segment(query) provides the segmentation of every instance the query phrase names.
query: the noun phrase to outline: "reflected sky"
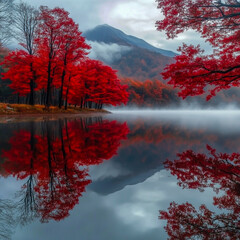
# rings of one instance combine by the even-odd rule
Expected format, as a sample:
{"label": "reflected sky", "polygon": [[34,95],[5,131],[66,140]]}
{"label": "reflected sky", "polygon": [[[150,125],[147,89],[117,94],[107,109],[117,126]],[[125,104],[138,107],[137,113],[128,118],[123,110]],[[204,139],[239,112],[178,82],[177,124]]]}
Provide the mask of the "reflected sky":
{"label": "reflected sky", "polygon": [[208,129],[212,131],[220,132],[240,132],[240,123],[238,120],[240,116],[240,112],[238,109],[220,110],[214,110],[210,109],[208,110],[160,110],[162,111],[156,110],[144,110],[146,111],[138,110],[127,110],[113,111],[114,114],[111,117],[129,121],[136,121],[143,118],[146,122],[168,123],[176,125],[180,127],[195,128],[197,129],[202,128]]}
{"label": "reflected sky", "polygon": [[[167,239],[167,234],[164,229],[167,221],[158,219],[160,210],[167,211],[169,204],[174,201],[179,204],[189,202],[197,208],[204,203],[208,209],[217,213],[222,212],[213,203],[213,198],[216,194],[211,187],[205,188],[203,193],[195,189],[183,189],[179,187],[177,177],[171,174],[169,170],[165,169],[164,162],[168,159],[172,161],[177,159],[176,155],[190,149],[197,153],[207,154],[206,144],[210,145],[219,152],[225,153],[240,152],[239,119],[240,114],[236,111],[228,112],[171,112],[167,111],[159,112],[139,112],[118,112],[100,117],[82,118],[72,118],[50,121],[16,121],[0,124],[1,140],[1,176],[0,181],[1,187],[0,198],[12,202],[14,207],[18,200],[19,192],[27,178],[20,179],[19,170],[14,173],[6,172],[6,163],[12,155],[6,154],[15,146],[22,143],[12,141],[20,131],[31,132],[34,128],[34,135],[43,138],[50,134],[55,154],[62,149],[61,135],[65,145],[67,160],[72,156],[76,157],[74,161],[81,170],[85,169],[88,175],[87,179],[91,181],[79,197],[79,202],[69,209],[69,215],[57,221],[53,218],[48,219],[48,223],[41,223],[39,215],[22,226],[17,215],[14,227],[15,232],[10,239],[16,240],[49,239],[86,239],[91,240],[100,239],[128,239],[133,240],[138,239]],[[94,144],[101,145],[101,150],[94,149]],[[59,162],[64,160],[62,153],[59,157]],[[56,169],[56,173],[63,173],[59,164],[60,170]],[[218,196],[225,194],[221,189]],[[70,143],[72,151],[67,152]],[[69,129],[67,138],[66,125]],[[105,144],[109,149],[105,151]],[[64,179],[58,174],[59,179]],[[60,144],[58,149],[56,142]],[[24,169],[20,169],[21,175]],[[46,181],[46,177],[41,178]],[[71,194],[65,192],[61,194]],[[80,151],[78,148],[85,149]],[[9,134],[1,134],[5,132]]]}

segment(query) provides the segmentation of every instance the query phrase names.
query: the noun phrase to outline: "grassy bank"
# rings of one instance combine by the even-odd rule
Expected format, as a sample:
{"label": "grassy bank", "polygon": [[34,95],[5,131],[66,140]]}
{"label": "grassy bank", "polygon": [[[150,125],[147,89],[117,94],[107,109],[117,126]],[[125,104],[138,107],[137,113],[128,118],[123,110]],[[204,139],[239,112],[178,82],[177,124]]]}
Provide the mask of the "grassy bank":
{"label": "grassy bank", "polygon": [[49,107],[49,109],[46,109],[45,106],[41,105],[36,105],[32,106],[25,104],[14,104],[0,103],[0,115],[16,115],[35,114],[39,114],[37,115],[46,114],[79,114],[84,113],[82,114],[93,113],[109,113],[109,112],[103,109],[104,110],[86,109],[81,109],[77,107],[68,107],[68,109],[67,110],[63,109],[59,109],[58,107],[54,106]]}

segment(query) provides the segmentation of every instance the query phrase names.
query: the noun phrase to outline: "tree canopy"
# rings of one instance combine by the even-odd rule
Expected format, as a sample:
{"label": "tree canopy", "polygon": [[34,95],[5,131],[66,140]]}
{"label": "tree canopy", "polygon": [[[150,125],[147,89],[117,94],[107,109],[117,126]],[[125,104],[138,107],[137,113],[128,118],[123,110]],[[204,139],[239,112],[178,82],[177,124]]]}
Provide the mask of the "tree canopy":
{"label": "tree canopy", "polygon": [[60,8],[51,9],[46,6],[41,6],[38,10],[29,5],[24,3],[16,4],[15,11],[15,20],[17,39],[21,40],[20,44],[24,49],[12,51],[7,55],[2,63],[7,70],[3,75],[3,79],[9,79],[11,82],[10,86],[18,96],[22,96],[26,97],[26,101],[31,105],[38,103],[45,105],[47,109],[52,105],[58,105],[61,109],[64,103],[66,109],[69,103],[82,107],[101,109],[104,104],[117,106],[116,105],[126,104],[128,99],[127,87],[121,84],[116,74],[115,70],[99,61],[89,59],[87,56],[91,48],[86,42],[78,26],[64,9]]}
{"label": "tree canopy", "polygon": [[190,0],[182,0],[178,1],[172,0],[157,0],[160,9],[164,16],[164,19],[156,22],[157,28],[159,31],[165,30],[169,38],[174,38],[179,34],[187,30],[192,29],[200,33],[202,37],[212,45],[214,54],[206,55],[199,45],[197,46],[183,44],[183,46],[178,49],[181,54],[175,57],[175,63],[168,66],[163,74],[164,79],[169,79],[169,83],[175,87],[180,89],[179,95],[184,98],[188,96],[202,95],[206,90],[208,93],[207,99],[209,99],[221,90],[240,86],[240,60],[239,53],[240,19],[240,1],[236,0],[202,0],[198,1]]}

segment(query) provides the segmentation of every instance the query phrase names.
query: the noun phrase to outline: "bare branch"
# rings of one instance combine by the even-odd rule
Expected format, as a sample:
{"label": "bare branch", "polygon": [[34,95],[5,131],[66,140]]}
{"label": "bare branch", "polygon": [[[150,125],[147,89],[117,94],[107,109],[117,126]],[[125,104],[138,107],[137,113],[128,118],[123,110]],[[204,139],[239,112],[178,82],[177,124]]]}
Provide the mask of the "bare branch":
{"label": "bare branch", "polygon": [[13,0],[0,0],[0,45],[9,41],[12,35],[12,28],[11,30],[12,22],[13,3]]}
{"label": "bare branch", "polygon": [[21,3],[15,5],[14,24],[15,28],[16,26],[15,34],[16,32],[15,37],[23,46],[28,52],[31,55],[35,54],[34,53],[34,44],[35,34],[36,28],[38,24],[38,17],[39,13],[35,8],[31,6],[26,3],[20,2]]}

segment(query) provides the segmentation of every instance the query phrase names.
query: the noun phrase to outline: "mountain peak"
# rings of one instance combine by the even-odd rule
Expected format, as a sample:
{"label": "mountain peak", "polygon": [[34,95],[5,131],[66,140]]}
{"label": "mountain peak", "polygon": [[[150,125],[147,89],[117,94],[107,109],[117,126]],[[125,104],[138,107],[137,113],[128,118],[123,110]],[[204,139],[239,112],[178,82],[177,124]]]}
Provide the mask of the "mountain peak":
{"label": "mountain peak", "polygon": [[93,31],[100,28],[106,28],[111,29],[122,32],[122,31],[116,28],[114,28],[114,27],[107,24],[100,24],[102,25],[98,25],[94,27],[94,28],[87,31],[88,32],[89,31]]}
{"label": "mountain peak", "polygon": [[102,24],[97,26],[95,27],[112,27],[110,25],[106,24]]}
{"label": "mountain peak", "polygon": [[159,53],[165,56],[172,57],[176,56],[176,53],[166,50],[154,47],[142,39],[129,35],[126,34],[122,31],[111,26],[107,24],[103,24],[95,27],[94,29],[84,32],[83,36],[85,36],[87,40],[92,41],[99,42],[103,42],[108,44],[115,43],[119,45],[121,45],[135,47],[146,49],[152,52]]}

